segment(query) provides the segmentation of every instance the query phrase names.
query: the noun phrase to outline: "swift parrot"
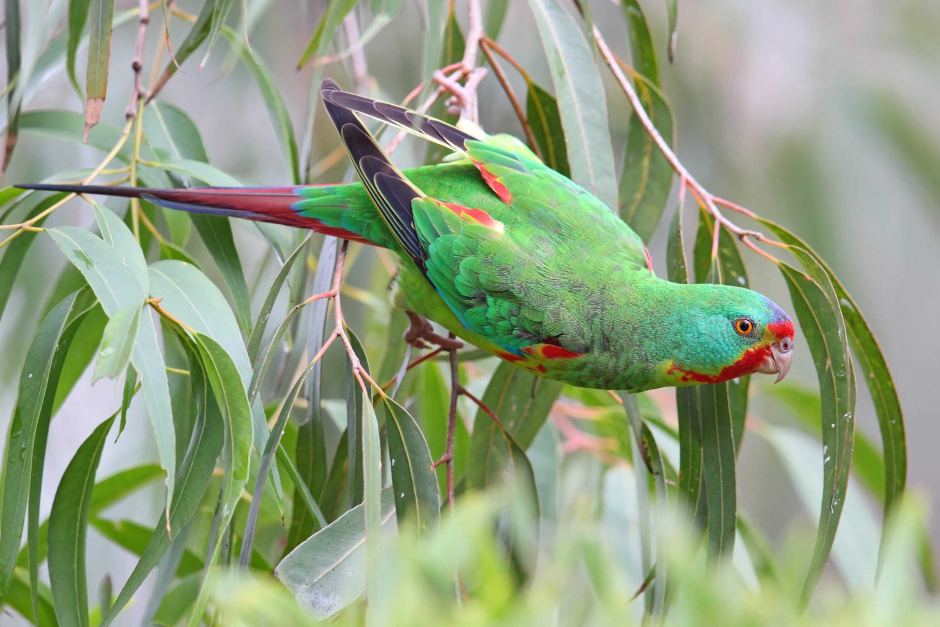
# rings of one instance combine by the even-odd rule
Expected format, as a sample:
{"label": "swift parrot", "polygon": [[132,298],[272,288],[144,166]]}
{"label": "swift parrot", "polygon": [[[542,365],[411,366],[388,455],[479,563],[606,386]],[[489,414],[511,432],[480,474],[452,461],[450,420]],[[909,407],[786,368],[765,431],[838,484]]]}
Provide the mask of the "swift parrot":
{"label": "swift parrot", "polygon": [[[511,136],[466,131],[414,111],[343,91],[328,79],[321,84],[321,98],[349,154],[361,183],[285,187],[164,189],[38,184],[24,188],[143,198],[162,207],[294,226],[392,250],[401,260],[394,302],[406,311],[436,322],[457,336],[529,371],[578,386],[632,391],[720,382],[756,372],[785,376],[791,363],[794,327],[790,317],[766,296],[745,288],[712,284],[677,284],[655,276],[642,240],[609,208],[582,187],[542,163],[522,142]],[[360,119],[362,115],[405,130],[457,153],[456,160],[402,171],[392,164]]]}

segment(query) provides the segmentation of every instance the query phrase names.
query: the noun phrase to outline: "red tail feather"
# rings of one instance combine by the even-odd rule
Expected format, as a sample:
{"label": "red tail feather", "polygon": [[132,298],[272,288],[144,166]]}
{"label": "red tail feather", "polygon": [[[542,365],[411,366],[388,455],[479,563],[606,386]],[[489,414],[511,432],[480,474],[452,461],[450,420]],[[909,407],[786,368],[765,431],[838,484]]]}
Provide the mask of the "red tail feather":
{"label": "red tail feather", "polygon": [[370,243],[357,234],[344,229],[325,225],[318,220],[299,214],[292,205],[301,199],[293,187],[247,188],[226,188],[216,187],[177,189],[155,189],[82,185],[31,184],[17,186],[26,189],[137,198],[141,198],[162,206],[194,213],[221,215],[309,229],[325,234],[363,243]]}

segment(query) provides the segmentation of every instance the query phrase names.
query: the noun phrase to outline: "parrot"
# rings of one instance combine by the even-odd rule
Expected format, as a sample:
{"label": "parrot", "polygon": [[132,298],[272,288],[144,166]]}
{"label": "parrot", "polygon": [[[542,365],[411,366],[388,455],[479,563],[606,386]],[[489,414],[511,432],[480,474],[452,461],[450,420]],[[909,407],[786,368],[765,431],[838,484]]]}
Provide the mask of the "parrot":
{"label": "parrot", "polygon": [[[394,282],[393,302],[414,320],[433,321],[457,337],[533,373],[580,387],[637,392],[664,387],[724,382],[756,372],[786,377],[793,355],[794,325],[787,313],[765,295],[742,287],[716,284],[680,284],[657,277],[642,239],[595,195],[542,162],[523,142],[510,134],[487,134],[478,127],[469,130],[405,108],[345,91],[330,78],[321,82],[321,100],[353,163],[360,182],[277,187],[157,189],[87,185],[31,184],[23,188],[140,198],[167,208],[287,225],[394,251],[400,267]],[[362,120],[370,118],[445,147],[452,154],[439,163],[401,170],[390,161]]]}

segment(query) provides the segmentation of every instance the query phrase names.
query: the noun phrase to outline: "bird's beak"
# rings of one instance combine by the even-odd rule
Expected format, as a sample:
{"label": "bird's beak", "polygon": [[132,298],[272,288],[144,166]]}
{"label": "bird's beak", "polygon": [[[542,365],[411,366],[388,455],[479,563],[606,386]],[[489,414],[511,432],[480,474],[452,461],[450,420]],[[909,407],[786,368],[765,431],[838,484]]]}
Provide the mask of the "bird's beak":
{"label": "bird's beak", "polygon": [[787,374],[791,364],[792,359],[793,339],[789,337],[784,337],[771,345],[770,353],[756,371],[768,374],[777,374],[775,383],[779,382],[784,379]]}

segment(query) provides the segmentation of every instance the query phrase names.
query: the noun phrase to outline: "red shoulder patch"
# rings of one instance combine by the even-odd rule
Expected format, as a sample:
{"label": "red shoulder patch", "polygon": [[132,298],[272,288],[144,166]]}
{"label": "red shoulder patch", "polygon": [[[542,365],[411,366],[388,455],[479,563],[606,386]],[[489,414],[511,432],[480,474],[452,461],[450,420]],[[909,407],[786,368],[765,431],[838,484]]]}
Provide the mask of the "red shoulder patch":
{"label": "red shoulder patch", "polygon": [[505,204],[510,204],[512,200],[512,196],[508,189],[496,175],[486,169],[486,168],[481,162],[473,161],[473,164],[476,166],[485,182],[490,188],[500,199]]}
{"label": "red shoulder patch", "polygon": [[501,232],[505,231],[503,223],[493,218],[485,211],[481,209],[466,207],[455,203],[445,202],[440,203],[463,219],[467,219],[486,227]]}

